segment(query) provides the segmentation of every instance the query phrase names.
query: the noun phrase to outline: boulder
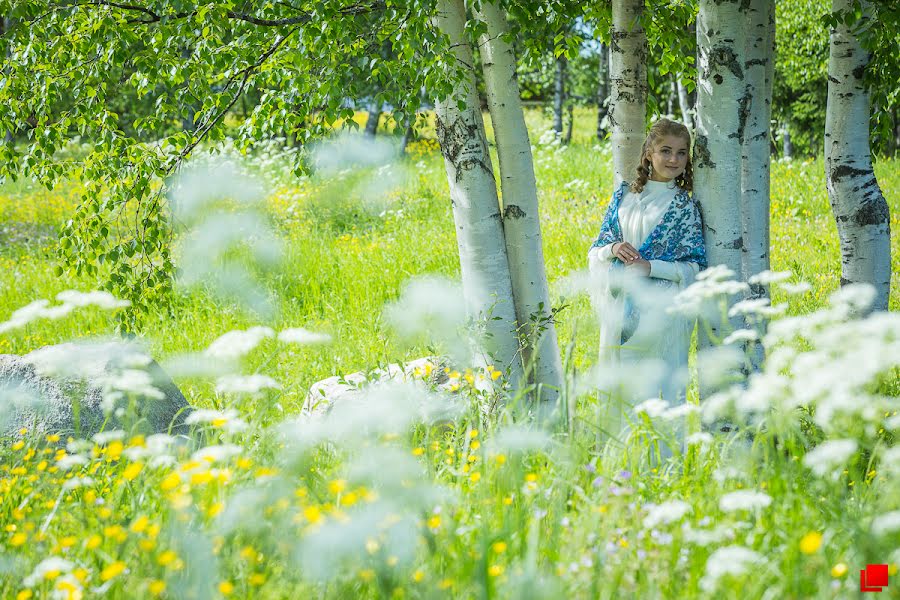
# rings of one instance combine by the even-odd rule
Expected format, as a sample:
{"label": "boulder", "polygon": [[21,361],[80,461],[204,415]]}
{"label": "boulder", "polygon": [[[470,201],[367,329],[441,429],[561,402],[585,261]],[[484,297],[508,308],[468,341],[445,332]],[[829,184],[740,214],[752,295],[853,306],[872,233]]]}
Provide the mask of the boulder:
{"label": "boulder", "polygon": [[365,386],[378,382],[393,381],[426,383],[437,386],[447,381],[447,376],[444,371],[445,360],[435,357],[424,357],[407,363],[403,366],[391,363],[385,368],[375,369],[367,373],[361,371],[342,376],[333,376],[314,383],[310,388],[302,410],[302,414],[315,415],[327,413],[336,402],[360,399],[363,395]]}
{"label": "boulder", "polygon": [[129,432],[145,434],[161,433],[186,434],[189,428],[184,422],[192,409],[178,387],[156,362],[127,344],[111,343],[88,345],[64,344],[42,348],[25,356],[0,354],[0,436],[8,436],[23,428],[38,434],[58,433],[64,438],[69,435],[87,439],[102,430],[124,429]]}

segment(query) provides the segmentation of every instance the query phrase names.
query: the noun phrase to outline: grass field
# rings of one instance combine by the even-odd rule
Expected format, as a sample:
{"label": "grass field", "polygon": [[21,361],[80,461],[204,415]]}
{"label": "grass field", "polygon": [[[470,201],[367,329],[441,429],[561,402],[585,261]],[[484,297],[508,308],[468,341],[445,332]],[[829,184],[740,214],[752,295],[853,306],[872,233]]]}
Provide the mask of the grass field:
{"label": "grass field", "polygon": [[[192,405],[239,413],[206,422],[211,445],[235,450],[195,456],[185,447],[165,461],[151,460],[145,439],[124,434],[84,449],[85,464],[64,471],[57,462],[67,450],[26,431],[0,448],[0,597],[67,597],[361,597],[460,598],[847,597],[855,594],[857,570],[869,563],[900,563],[900,488],[888,460],[900,389],[889,355],[860,387],[880,413],[817,427],[812,405],[775,412],[751,443],[744,437],[716,436],[664,465],[647,457],[666,425],[643,418],[626,444],[600,448],[593,420],[600,399],[596,391],[578,396],[575,431],[556,425],[537,430],[523,411],[484,412],[483,397],[460,372],[455,416],[430,424],[397,405],[395,419],[379,423],[343,415],[357,430],[334,423],[313,431],[293,421],[314,381],[429,355],[429,341],[405,344],[389,326],[384,310],[412,277],[429,274],[458,277],[456,243],[442,159],[428,140],[414,144],[389,187],[384,169],[298,179],[274,174],[279,158],[258,159],[254,167],[269,186],[258,209],[282,249],[280,262],[253,271],[272,313],[262,314],[198,286],[179,292],[174,315],[151,314],[140,339],[156,359],[202,350],[227,331],[265,324],[276,331],[297,326],[332,336],[331,344],[287,346],[268,339],[243,359],[242,372],[266,374],[282,386],[252,394],[217,393],[215,381],[196,377],[177,380]],[[560,347],[571,349],[571,367],[581,374],[595,364],[598,328],[586,295],[564,295],[564,278],[583,268],[611,191],[610,149],[591,140],[590,114],[582,114],[573,145],[537,144],[535,154],[547,268],[553,302],[560,307]],[[821,159],[772,165],[772,269],[791,271],[812,290],[792,296],[773,286],[773,304],[786,301],[788,317],[809,315],[824,308],[841,279],[838,240],[826,193]],[[93,290],[99,282],[53,275],[54,234],[79,198],[75,182],[49,192],[21,182],[0,187],[0,320],[37,298],[53,299],[63,289]],[[85,309],[65,319],[37,321],[0,335],[0,353],[24,354],[47,344],[112,335],[116,316],[99,309]],[[883,325],[861,322],[843,349],[820,349],[839,365],[897,349],[896,320]],[[834,477],[818,477],[802,456],[822,439],[855,441],[854,451]],[[900,161],[882,160],[875,170],[891,208],[893,232],[900,226]],[[891,311],[900,309],[900,241],[894,235]],[[788,380],[821,377],[829,365],[813,365]],[[531,112],[532,138],[539,139],[544,121]],[[795,345],[801,354],[818,343],[808,339]],[[247,429],[229,432],[227,422],[243,421]]]}

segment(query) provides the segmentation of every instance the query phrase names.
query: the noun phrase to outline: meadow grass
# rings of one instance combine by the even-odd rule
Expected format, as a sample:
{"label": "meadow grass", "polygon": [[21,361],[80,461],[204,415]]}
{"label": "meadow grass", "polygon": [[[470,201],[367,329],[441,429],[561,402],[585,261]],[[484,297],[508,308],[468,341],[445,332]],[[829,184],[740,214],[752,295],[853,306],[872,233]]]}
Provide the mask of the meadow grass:
{"label": "meadow grass", "polygon": [[[262,316],[199,287],[179,292],[173,315],[151,314],[140,337],[155,358],[201,351],[224,332],[262,324],[277,330],[298,325],[334,337],[329,345],[289,346],[268,340],[244,359],[243,372],[264,373],[282,383],[282,389],[245,397],[216,392],[213,382],[196,377],[177,381],[190,402],[197,407],[238,409],[247,431],[228,433],[224,417],[207,424],[210,445],[237,444],[238,455],[212,459],[191,457],[191,447],[171,452],[173,464],[156,464],[141,451],[148,441],[140,436],[91,444],[85,466],[65,471],[54,462],[67,454],[58,440],[23,432],[0,449],[0,593],[3,597],[84,596],[139,597],[453,597],[470,598],[644,597],[846,597],[856,589],[855,572],[868,562],[890,562],[896,574],[897,533],[874,539],[867,527],[873,516],[900,508],[896,482],[871,465],[882,446],[867,449],[834,481],[813,477],[799,459],[815,437],[795,418],[788,439],[722,437],[667,464],[649,457],[658,433],[649,421],[639,420],[628,443],[603,449],[595,426],[602,398],[595,392],[578,396],[574,432],[559,424],[535,431],[527,406],[486,413],[480,393],[459,373],[464,401],[454,417],[394,426],[361,423],[355,434],[328,432],[326,445],[302,441],[312,435],[300,424],[269,426],[297,414],[314,381],[433,354],[429,343],[406,344],[393,333],[382,311],[410,278],[426,274],[459,277],[455,237],[442,159],[428,140],[412,145],[400,187],[374,196],[350,174],[328,181],[312,178],[273,182],[264,210],[285,250],[279,266],[260,275],[275,316]],[[595,364],[599,329],[586,295],[562,296],[564,278],[582,268],[612,190],[609,145],[594,143],[589,113],[580,112],[573,145],[538,144],[535,155],[546,263],[554,306],[566,306],[559,316],[560,346],[572,353],[569,367],[582,374]],[[772,163],[772,269],[792,271],[813,287],[809,293],[790,297],[774,288],[773,303],[788,302],[787,315],[805,315],[822,308],[840,283],[839,249],[820,160]],[[93,289],[98,281],[53,275],[54,231],[75,205],[80,187],[71,183],[49,192],[22,182],[0,188],[0,319],[36,298],[52,298],[63,289]],[[116,318],[98,309],[87,309],[65,320],[35,322],[0,336],[0,353],[23,354],[48,344],[112,334]],[[877,178],[890,204],[894,232],[900,221],[900,162],[887,159],[876,163]],[[719,498],[742,489],[765,494],[772,504],[725,510]],[[739,564],[746,568],[712,578],[710,563]],[[48,564],[27,586],[24,580],[41,561],[53,555],[65,562]],[[528,113],[535,141],[546,126],[542,115]],[[900,273],[900,241],[892,239],[893,273]],[[753,557],[728,554],[731,545],[754,549]],[[896,275],[889,304],[893,312],[900,306]],[[897,394],[896,379],[880,388]],[[76,476],[91,480],[63,487]]]}

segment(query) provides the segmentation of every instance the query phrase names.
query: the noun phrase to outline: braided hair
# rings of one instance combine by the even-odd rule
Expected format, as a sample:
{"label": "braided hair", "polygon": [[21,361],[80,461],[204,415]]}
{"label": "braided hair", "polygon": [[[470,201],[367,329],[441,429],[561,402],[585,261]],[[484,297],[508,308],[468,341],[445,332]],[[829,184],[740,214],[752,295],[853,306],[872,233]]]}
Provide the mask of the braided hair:
{"label": "braided hair", "polygon": [[[658,139],[664,136],[673,136],[685,139],[689,148],[691,143],[690,133],[687,127],[681,123],[665,118],[661,118],[652,125],[642,146],[640,161],[636,169],[636,176],[630,187],[631,191],[635,193],[640,193],[649,179],[651,171],[650,153]],[[675,183],[682,189],[688,192],[692,192],[693,181],[692,164],[689,152],[684,172],[675,179]]]}

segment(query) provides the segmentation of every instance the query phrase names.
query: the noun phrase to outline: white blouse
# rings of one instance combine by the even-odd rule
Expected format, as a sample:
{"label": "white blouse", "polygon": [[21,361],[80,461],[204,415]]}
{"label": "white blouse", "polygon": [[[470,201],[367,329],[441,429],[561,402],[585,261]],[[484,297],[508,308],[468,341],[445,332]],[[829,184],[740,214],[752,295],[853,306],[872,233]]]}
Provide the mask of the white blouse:
{"label": "white blouse", "polygon": [[[624,241],[629,242],[635,249],[639,248],[659,223],[679,191],[674,181],[667,182],[647,181],[642,191],[638,193],[628,191],[620,203],[618,213],[620,226]],[[683,274],[675,263],[662,260],[650,260],[650,276],[677,282],[682,282]],[[612,252],[613,243],[608,245],[592,248],[588,255],[590,270],[594,271],[615,258]],[[699,264],[686,262],[695,276],[699,271]]]}

